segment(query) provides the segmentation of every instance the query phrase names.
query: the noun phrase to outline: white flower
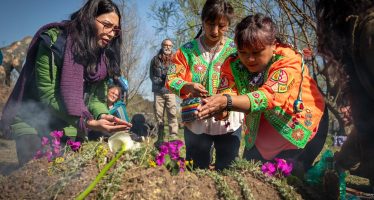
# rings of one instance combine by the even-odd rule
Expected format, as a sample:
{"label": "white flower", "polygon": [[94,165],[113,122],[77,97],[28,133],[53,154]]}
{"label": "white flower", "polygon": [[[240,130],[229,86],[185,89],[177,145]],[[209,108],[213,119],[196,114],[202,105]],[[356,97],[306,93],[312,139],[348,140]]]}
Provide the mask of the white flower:
{"label": "white flower", "polygon": [[125,145],[126,151],[128,150],[132,150],[140,147],[140,145],[139,143],[135,143],[131,138],[128,132],[121,131],[116,133],[110,137],[109,136],[108,142],[109,148],[111,152],[116,152],[121,150],[122,149],[122,145]]}

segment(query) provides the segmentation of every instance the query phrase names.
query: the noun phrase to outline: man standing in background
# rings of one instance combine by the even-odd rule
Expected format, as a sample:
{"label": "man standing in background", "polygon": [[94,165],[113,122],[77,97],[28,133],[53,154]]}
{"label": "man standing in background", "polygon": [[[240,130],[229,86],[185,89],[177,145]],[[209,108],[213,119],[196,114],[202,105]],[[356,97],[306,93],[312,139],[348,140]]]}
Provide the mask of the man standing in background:
{"label": "man standing in background", "polygon": [[168,69],[173,64],[172,60],[173,54],[172,50],[173,44],[170,39],[164,39],[161,44],[161,48],[156,56],[154,56],[151,62],[150,67],[150,78],[152,82],[152,92],[154,92],[154,107],[155,117],[157,122],[158,128],[158,139],[156,143],[155,142],[156,147],[160,146],[164,140],[164,114],[166,109],[168,120],[169,132],[171,140],[176,138],[178,131],[178,127],[176,103],[176,99],[175,95],[170,92],[165,86],[165,82]]}

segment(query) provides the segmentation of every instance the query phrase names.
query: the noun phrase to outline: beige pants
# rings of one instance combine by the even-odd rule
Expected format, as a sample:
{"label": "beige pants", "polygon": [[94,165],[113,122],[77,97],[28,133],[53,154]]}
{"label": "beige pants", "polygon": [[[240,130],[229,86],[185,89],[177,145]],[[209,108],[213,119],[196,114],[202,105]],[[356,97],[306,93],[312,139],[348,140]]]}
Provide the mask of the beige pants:
{"label": "beige pants", "polygon": [[177,107],[176,109],[176,98],[174,94],[164,94],[154,93],[154,105],[156,121],[157,121],[158,125],[162,125],[165,124],[164,121],[164,114],[166,109],[167,114],[169,130],[170,135],[171,134],[177,134],[178,132]]}

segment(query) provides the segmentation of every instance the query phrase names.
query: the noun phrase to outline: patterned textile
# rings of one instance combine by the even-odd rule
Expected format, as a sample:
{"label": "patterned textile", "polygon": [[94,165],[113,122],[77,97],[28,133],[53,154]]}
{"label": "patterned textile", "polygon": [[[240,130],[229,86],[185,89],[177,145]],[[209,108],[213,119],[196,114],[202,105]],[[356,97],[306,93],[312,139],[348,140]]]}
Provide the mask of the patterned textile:
{"label": "patterned textile", "polygon": [[[315,133],[324,111],[324,102],[323,97],[319,91],[316,82],[310,77],[307,67],[302,72],[302,58],[299,53],[287,46],[277,45],[275,55],[269,64],[263,75],[263,82],[254,79],[259,79],[259,74],[249,72],[241,63],[238,55],[233,55],[225,61],[222,67],[220,93],[228,93],[234,95],[247,95],[250,101],[251,105],[245,120],[247,128],[245,132],[246,147],[251,148],[254,144],[258,131],[261,114],[264,115],[265,119],[286,139],[299,148],[304,148],[308,141],[314,137],[313,133]],[[294,102],[298,99],[300,91],[300,86],[303,93],[302,100],[305,108],[299,113],[295,112],[294,107]]]}

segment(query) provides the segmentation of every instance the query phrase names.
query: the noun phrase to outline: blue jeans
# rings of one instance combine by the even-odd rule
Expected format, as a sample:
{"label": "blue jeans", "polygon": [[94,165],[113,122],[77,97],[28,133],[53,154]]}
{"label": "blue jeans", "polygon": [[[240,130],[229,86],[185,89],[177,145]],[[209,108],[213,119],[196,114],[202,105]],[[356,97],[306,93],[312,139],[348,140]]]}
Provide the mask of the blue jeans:
{"label": "blue jeans", "polygon": [[204,169],[208,168],[210,163],[212,154],[211,153],[213,143],[216,150],[216,155],[215,170],[221,170],[228,167],[238,156],[240,144],[242,127],[239,127],[236,131],[221,135],[209,135],[204,133],[202,134],[195,134],[187,128],[185,126],[184,131],[184,136],[186,147],[186,160],[193,160],[194,164],[194,167]]}

